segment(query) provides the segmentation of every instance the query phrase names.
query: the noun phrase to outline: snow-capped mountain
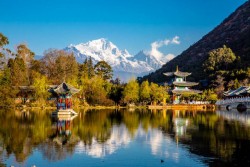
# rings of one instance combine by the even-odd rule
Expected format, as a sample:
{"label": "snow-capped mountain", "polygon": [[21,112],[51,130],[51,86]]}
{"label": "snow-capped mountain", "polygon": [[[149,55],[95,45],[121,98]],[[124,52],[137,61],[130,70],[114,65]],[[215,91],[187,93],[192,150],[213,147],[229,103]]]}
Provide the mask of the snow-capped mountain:
{"label": "snow-capped mountain", "polygon": [[145,62],[149,65],[155,70],[161,68],[164,63],[165,65],[166,61],[164,62],[160,60],[157,59],[157,58],[150,54],[144,51],[141,51],[134,56],[129,58],[129,60],[134,61],[141,61]]}
{"label": "snow-capped mountain", "polygon": [[142,51],[134,56],[130,54],[127,50],[121,50],[115,45],[111,42],[103,38],[99,39],[93,40],[86,43],[82,43],[75,45],[72,44],[65,48],[64,50],[68,52],[72,52],[75,56],[77,61],[81,63],[88,57],[92,57],[93,62],[96,63],[102,60],[106,61],[113,69],[114,73],[114,77],[118,77],[125,81],[133,76],[135,77],[152,72],[159,68],[166,63],[158,60],[152,55],[146,53]]}

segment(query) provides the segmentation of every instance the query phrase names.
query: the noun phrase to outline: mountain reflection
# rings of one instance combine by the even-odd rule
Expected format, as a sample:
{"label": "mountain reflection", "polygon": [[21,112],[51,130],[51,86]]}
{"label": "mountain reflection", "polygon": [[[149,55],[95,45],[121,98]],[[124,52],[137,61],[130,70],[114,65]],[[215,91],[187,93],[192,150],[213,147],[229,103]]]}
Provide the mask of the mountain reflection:
{"label": "mountain reflection", "polygon": [[117,149],[127,146],[131,140],[131,136],[128,131],[124,125],[120,125],[118,126],[113,126],[111,130],[111,135],[109,139],[102,143],[98,142],[99,141],[95,139],[97,138],[92,138],[91,145],[86,145],[82,142],[79,142],[76,148],[76,153],[82,154],[80,153],[85,153],[90,156],[98,158],[106,156],[106,155],[114,153]]}
{"label": "mountain reflection", "polygon": [[247,157],[250,146],[250,137],[249,116],[244,116],[244,122],[238,120],[244,115],[231,115],[229,120],[227,112],[218,111],[217,113],[213,112],[201,112],[162,110],[156,110],[152,111],[146,110],[136,110],[132,112],[124,110],[93,110],[89,111],[80,111],[78,117],[63,117],[51,118],[51,111],[1,111],[0,114],[0,164],[4,164],[5,160],[13,156],[17,163],[23,163],[30,157],[32,157],[35,150],[41,153],[44,159],[54,162],[65,159],[70,156],[79,155],[85,155],[95,158],[103,158],[109,155],[116,154],[119,150],[130,149],[137,143],[140,147],[135,149],[149,148],[152,156],[168,159],[177,163],[183,161],[183,156],[194,155],[201,158],[204,163],[213,166],[224,166],[232,163],[238,165],[245,161],[245,165],[250,163]]}

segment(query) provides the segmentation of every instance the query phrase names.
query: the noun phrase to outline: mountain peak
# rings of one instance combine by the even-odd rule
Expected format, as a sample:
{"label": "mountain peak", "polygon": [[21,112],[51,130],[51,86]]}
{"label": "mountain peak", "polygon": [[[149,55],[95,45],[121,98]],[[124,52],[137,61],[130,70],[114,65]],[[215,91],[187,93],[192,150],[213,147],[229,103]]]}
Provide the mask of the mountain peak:
{"label": "mountain peak", "polygon": [[119,78],[123,79],[123,76],[120,76],[116,74],[119,73],[122,75],[128,75],[124,73],[128,73],[132,75],[130,76],[141,76],[141,74],[146,74],[155,70],[161,67],[162,66],[162,62],[158,60],[144,51],[140,51],[137,55],[133,56],[125,49],[126,50],[121,50],[114,44],[110,41],[104,38],[99,38],[101,39],[92,40],[86,43],[81,43],[76,45],[72,45],[72,44],[65,48],[64,50],[68,52],[72,52],[75,56],[78,62],[83,62],[86,58],[91,57],[92,57],[93,62],[96,63],[99,61],[103,60],[107,62],[113,69],[115,77],[119,77]]}

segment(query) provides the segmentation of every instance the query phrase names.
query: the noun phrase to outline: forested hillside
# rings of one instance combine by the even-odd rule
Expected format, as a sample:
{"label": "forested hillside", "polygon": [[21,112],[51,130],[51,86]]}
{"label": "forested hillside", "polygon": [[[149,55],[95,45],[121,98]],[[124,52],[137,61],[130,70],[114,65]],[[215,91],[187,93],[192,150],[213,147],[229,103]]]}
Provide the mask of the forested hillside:
{"label": "forested hillside", "polygon": [[[224,45],[232,50],[236,57],[234,61],[229,64],[227,70],[221,65],[222,69],[217,69],[217,71],[213,71],[213,73],[220,71],[224,71],[224,73],[220,75],[224,78],[227,83],[231,81],[236,79],[240,82],[245,82],[249,78],[250,56],[250,3],[248,0],[234,12],[219,25],[195,44],[191,46],[181,54],[166,64],[160,69],[150,75],[144,76],[142,80],[147,80],[159,83],[166,82],[167,78],[163,75],[163,72],[171,71],[175,70],[178,64],[180,71],[185,71],[192,72],[192,75],[188,77],[188,80],[194,81],[207,80],[211,82],[216,76],[209,77],[210,73],[207,73],[204,64],[209,58],[209,52],[211,52],[215,49],[222,48],[225,46]],[[228,77],[229,74],[225,74],[225,70],[231,73],[231,77]],[[224,74],[227,76],[223,76]]]}

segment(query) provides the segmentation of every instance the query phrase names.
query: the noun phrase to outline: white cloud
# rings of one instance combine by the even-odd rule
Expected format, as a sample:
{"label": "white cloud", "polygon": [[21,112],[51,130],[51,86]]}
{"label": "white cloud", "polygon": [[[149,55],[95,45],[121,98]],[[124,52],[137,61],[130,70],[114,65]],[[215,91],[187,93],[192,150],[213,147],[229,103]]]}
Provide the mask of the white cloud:
{"label": "white cloud", "polygon": [[176,36],[172,39],[171,43],[174,44],[180,44],[179,37],[180,36]]}
{"label": "white cloud", "polygon": [[158,60],[160,61],[164,61],[164,63],[165,63],[170,60],[174,58],[176,56],[170,53],[169,54],[165,54],[158,50],[158,49],[164,46],[168,46],[170,44],[178,44],[176,45],[180,44],[179,37],[180,36],[175,36],[175,37],[171,39],[167,39],[159,41],[154,41],[156,42],[151,43],[151,49],[148,53],[153,56]]}

